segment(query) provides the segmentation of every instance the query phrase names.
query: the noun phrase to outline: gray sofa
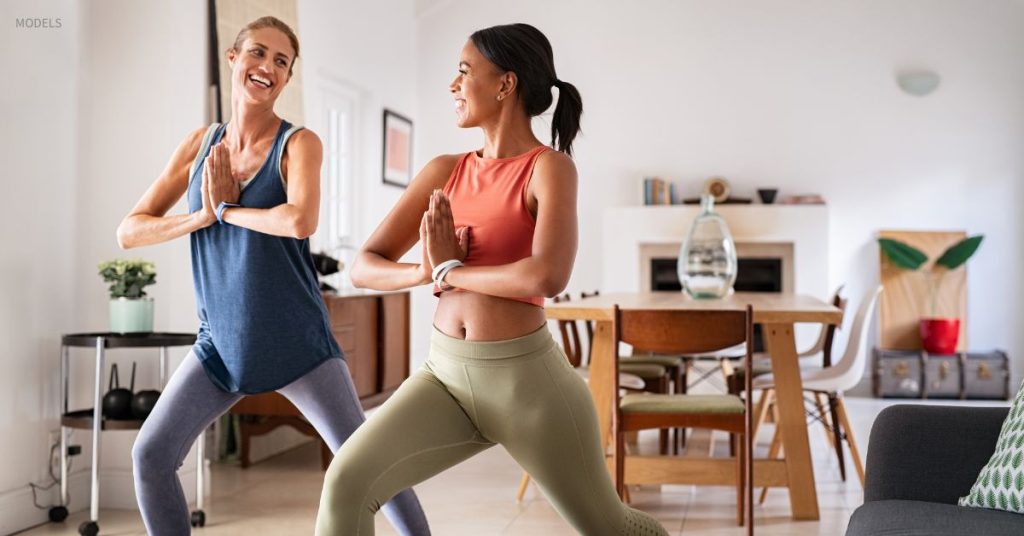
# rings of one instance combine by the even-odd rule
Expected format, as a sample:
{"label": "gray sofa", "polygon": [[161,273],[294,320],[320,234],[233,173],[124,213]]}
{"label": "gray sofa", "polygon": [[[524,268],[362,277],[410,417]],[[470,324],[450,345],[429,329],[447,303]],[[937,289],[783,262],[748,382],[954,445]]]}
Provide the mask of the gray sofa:
{"label": "gray sofa", "polygon": [[853,512],[845,536],[951,536],[955,535],[1024,536],[1024,515],[992,510],[956,506],[958,498],[967,494],[981,469],[994,451],[1002,423],[1008,412],[1007,408],[908,405],[891,406],[880,413],[872,428],[866,466],[865,503]]}

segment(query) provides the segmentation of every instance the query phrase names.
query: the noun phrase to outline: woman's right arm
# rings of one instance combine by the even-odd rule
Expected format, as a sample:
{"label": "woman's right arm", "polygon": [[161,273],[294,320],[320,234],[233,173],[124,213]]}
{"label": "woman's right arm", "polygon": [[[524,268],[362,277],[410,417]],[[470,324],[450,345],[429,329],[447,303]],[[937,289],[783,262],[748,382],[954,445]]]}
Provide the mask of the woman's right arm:
{"label": "woman's right arm", "polygon": [[351,269],[351,278],[355,287],[379,290],[399,290],[417,286],[431,282],[431,265],[424,255],[420,263],[402,263],[397,261],[423,236],[422,220],[429,204],[431,194],[435,189],[444,187],[458,161],[459,155],[442,155],[431,160],[420,172],[393,208],[359,251]]}
{"label": "woman's right arm", "polygon": [[214,212],[209,205],[208,196],[205,192],[207,184],[204,176],[202,185],[203,191],[203,210],[192,213],[170,216],[165,215],[187,191],[189,180],[188,171],[198,151],[207,128],[203,127],[189,134],[174,152],[162,173],[118,226],[117,233],[118,244],[123,250],[165,242],[208,226],[217,221]]}

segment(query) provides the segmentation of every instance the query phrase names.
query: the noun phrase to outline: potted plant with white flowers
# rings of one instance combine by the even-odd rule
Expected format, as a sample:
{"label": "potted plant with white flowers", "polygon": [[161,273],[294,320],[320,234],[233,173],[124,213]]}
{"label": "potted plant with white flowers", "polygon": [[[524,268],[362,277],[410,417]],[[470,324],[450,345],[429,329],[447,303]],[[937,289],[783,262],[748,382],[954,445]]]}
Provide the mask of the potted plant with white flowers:
{"label": "potted plant with white flowers", "polygon": [[960,268],[977,250],[983,239],[982,234],[966,238],[949,247],[931,266],[923,268],[929,257],[920,250],[901,241],[879,237],[878,242],[887,259],[898,268],[919,273],[925,277],[929,293],[929,315],[919,320],[919,331],[923,348],[931,353],[948,355],[954,353],[957,346],[960,328],[960,318],[937,317],[937,300],[940,288],[947,274]]}
{"label": "potted plant with white flowers", "polygon": [[156,282],[155,263],[138,259],[116,259],[98,264],[99,274],[105,282],[110,283],[109,290],[110,294],[109,313],[110,331],[117,333],[131,333],[152,332],[153,326],[154,304],[152,298],[147,296],[144,288]]}

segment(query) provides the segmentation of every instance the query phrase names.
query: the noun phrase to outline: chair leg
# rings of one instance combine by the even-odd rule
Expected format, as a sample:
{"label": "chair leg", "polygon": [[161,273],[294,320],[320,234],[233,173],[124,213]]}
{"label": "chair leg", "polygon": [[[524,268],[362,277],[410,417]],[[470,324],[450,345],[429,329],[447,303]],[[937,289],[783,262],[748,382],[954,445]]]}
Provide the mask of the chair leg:
{"label": "chair leg", "polygon": [[727,386],[730,386],[731,379],[735,372],[732,362],[728,359],[723,358],[719,360],[719,367],[722,372],[724,381]]}
{"label": "chair leg", "polygon": [[[669,452],[669,429],[663,428],[659,430],[659,451],[661,455],[667,455]],[[662,394],[669,394],[669,385],[670,385],[667,374],[658,380],[658,392]]]}
{"label": "chair leg", "polygon": [[819,420],[820,420],[828,442],[834,449],[834,438],[832,432],[832,428],[834,424],[830,422],[829,413],[826,412],[825,407],[826,395],[822,392],[815,392],[813,393]]}
{"label": "chair leg", "polygon": [[517,502],[522,502],[524,496],[530,481],[530,475],[524,471],[519,487],[516,498]]}
{"label": "chair leg", "polygon": [[850,425],[844,401],[841,395],[837,394],[836,403],[838,416],[843,429],[858,476],[863,487],[865,478],[864,469],[855,440],[853,431]]}
{"label": "chair leg", "polygon": [[842,482],[846,482],[846,468],[845,457],[843,451],[843,444],[837,409],[836,397],[835,393],[828,393],[828,399],[832,425],[833,443],[836,453]]}
{"label": "chair leg", "polygon": [[753,436],[744,436],[745,472],[743,476],[745,495],[745,508],[746,530],[747,536],[754,536],[754,519],[753,500],[754,478],[754,453]]}
{"label": "chair leg", "polygon": [[[767,459],[777,459],[780,455],[782,451],[782,442],[781,427],[777,425],[773,437],[768,454]],[[759,504],[764,504],[769,489],[766,485],[762,490],[759,500]]]}
{"label": "chair leg", "polygon": [[[757,438],[760,427],[764,424],[773,398],[773,389],[766,389],[762,391],[762,395],[760,400],[755,408],[753,429],[752,434],[752,439],[755,443]],[[752,394],[748,392],[747,396],[752,396]]]}
{"label": "chair leg", "polygon": [[614,476],[614,483],[616,488],[616,492],[620,499],[625,499],[624,470],[626,450],[624,433],[615,428],[614,435],[615,444],[613,454],[613,459],[615,471]]}
{"label": "chair leg", "polygon": [[[682,362],[678,366],[674,368],[674,373],[675,383],[673,391],[674,394],[686,394],[686,380],[685,369]],[[685,449],[686,437],[686,428],[675,428],[673,431],[673,455],[678,455],[683,447]]]}
{"label": "chair leg", "polygon": [[737,467],[737,526],[744,526],[744,514],[746,510],[746,502],[747,492],[745,484],[745,464],[747,459],[746,450],[746,446],[747,442],[744,436],[736,434],[731,437],[737,437],[737,457],[736,455]]}

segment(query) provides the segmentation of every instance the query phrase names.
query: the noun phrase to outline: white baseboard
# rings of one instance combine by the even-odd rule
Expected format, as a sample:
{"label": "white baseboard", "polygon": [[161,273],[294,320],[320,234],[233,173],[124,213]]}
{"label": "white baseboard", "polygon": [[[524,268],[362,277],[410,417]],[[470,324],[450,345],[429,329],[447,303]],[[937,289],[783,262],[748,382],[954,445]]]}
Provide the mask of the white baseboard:
{"label": "white baseboard", "polygon": [[[27,485],[0,494],[0,534],[9,534],[48,522],[48,510],[36,508],[33,504],[32,490]],[[134,485],[131,470],[100,470],[100,508],[138,510],[134,490]],[[91,483],[89,470],[75,471],[68,476],[69,498],[68,510],[72,513],[87,510],[90,506]],[[193,505],[196,495],[196,471],[192,469],[178,472],[188,502]],[[37,492],[37,501],[43,505],[59,505],[60,491],[59,486],[55,486],[49,490]],[[207,469],[206,491],[208,496],[211,480]]]}

